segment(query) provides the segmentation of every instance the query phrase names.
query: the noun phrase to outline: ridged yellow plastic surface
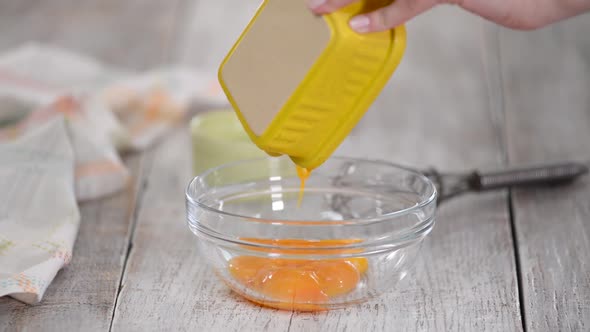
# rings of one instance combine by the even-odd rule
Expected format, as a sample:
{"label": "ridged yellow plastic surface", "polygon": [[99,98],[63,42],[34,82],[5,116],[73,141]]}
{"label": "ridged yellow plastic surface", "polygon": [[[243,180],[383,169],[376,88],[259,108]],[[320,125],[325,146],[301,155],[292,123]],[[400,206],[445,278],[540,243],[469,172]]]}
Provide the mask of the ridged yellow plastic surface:
{"label": "ridged yellow plastic surface", "polygon": [[[250,137],[257,146],[271,155],[288,155],[297,165],[309,169],[313,169],[321,165],[338,147],[362,117],[382,90],[400,62],[404,53],[406,41],[405,27],[401,26],[389,31],[366,34],[358,34],[349,27],[348,22],[354,15],[374,9],[393,1],[379,0],[365,0],[350,5],[336,12],[323,17],[331,32],[331,38],[326,48],[308,72],[305,78],[277,114],[262,135],[255,135],[241,114],[236,102],[220,76],[220,82]],[[252,20],[236,44],[235,48],[262,11],[270,0],[265,0]],[[233,48],[226,60],[232,55]]]}

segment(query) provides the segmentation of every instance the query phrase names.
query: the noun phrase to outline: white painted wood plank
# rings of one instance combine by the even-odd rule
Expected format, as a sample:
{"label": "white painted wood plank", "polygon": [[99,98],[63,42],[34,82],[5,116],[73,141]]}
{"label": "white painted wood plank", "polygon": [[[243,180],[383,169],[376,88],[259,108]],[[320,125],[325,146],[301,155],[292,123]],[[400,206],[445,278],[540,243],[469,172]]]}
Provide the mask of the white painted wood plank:
{"label": "white painted wood plank", "polygon": [[[520,33],[503,30],[500,36],[501,55],[505,91],[509,157],[512,164],[554,162],[570,159],[584,161],[590,160],[590,38],[590,14],[542,30],[528,33]],[[532,191],[516,190],[513,194],[514,217],[520,256],[526,324],[529,331],[585,331],[590,329],[590,265],[588,257],[590,250],[590,179],[586,179],[574,185],[549,191],[545,190]]]}

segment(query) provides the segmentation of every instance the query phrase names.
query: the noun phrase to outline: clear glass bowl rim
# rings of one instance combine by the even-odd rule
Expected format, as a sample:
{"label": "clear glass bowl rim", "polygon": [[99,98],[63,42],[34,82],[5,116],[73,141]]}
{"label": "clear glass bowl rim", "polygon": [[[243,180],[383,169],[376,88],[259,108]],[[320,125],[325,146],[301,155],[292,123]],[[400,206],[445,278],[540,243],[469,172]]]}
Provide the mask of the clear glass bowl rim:
{"label": "clear glass bowl rim", "polygon": [[[340,224],[362,224],[385,221],[423,209],[428,206],[436,203],[438,195],[437,189],[434,183],[422,173],[410,168],[386,161],[371,159],[356,158],[337,156],[333,156],[331,159],[342,161],[365,163],[369,163],[379,165],[406,172],[416,176],[428,186],[427,197],[416,204],[410,207],[387,213],[377,217],[368,219],[350,219],[333,222]],[[200,208],[212,213],[235,218],[246,219],[250,222],[260,222],[278,224],[293,224],[294,221],[276,219],[260,218],[223,211],[208,205],[196,199],[190,193],[191,189],[197,181],[204,179],[208,176],[217,171],[250,163],[267,161],[277,158],[269,156],[265,157],[243,160],[224,164],[210,169],[194,177],[189,183],[185,191],[185,195],[187,203],[195,205]],[[310,221],[308,226],[313,227],[315,223]],[[330,221],[321,221],[327,225]]]}

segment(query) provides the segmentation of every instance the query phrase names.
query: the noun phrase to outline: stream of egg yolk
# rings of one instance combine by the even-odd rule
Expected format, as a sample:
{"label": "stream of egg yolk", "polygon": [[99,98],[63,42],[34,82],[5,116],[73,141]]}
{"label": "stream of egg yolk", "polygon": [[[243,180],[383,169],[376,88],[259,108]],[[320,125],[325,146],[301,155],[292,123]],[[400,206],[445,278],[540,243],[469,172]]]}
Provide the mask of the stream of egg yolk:
{"label": "stream of egg yolk", "polygon": [[304,194],[305,186],[306,182],[309,178],[311,174],[311,170],[296,165],[296,168],[298,176],[300,180],[300,189],[298,199],[298,208],[302,207],[301,206]]}
{"label": "stream of egg yolk", "polygon": [[[255,303],[265,306],[284,310],[315,311],[325,310],[325,306],[334,297],[347,294],[355,289],[368,268],[367,259],[361,257],[321,260],[287,259],[252,256],[239,256],[232,259],[229,263],[229,270],[234,279],[244,287],[259,294],[267,300],[262,301],[233,286],[236,292]],[[262,251],[293,254],[299,253],[312,254],[326,254],[326,250],[312,250],[316,248],[347,245],[359,242],[354,240],[332,240],[310,241],[289,239],[279,240],[244,239],[248,241],[264,244],[273,244],[298,249],[258,249]],[[351,253],[350,249],[343,250],[328,250],[340,253]]]}

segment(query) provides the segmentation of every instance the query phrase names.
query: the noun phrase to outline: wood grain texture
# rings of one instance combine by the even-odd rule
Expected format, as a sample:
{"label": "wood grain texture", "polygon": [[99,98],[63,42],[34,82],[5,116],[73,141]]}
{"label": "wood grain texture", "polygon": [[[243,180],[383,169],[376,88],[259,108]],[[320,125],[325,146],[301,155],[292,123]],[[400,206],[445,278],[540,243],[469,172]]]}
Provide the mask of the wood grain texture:
{"label": "wood grain texture", "polygon": [[[99,201],[80,205],[81,224],[71,263],[59,272],[47,291],[41,304],[34,306],[30,306],[9,298],[0,298],[0,331],[108,331],[111,322],[114,305],[122,272],[123,263],[127,252],[135,201],[136,187],[135,182],[131,182],[123,192]],[[140,157],[129,158],[126,163],[135,174],[139,174]]]}
{"label": "wood grain texture", "polygon": [[[590,161],[590,38],[590,14],[542,30],[528,33],[518,33],[503,30],[500,36],[500,47],[505,91],[508,152],[512,164],[553,162],[563,160]],[[590,250],[590,182],[588,178],[571,186],[550,190],[519,190],[513,192],[512,198],[521,265],[526,324],[529,331],[586,331],[590,329],[590,265],[588,257]]]}
{"label": "wood grain texture", "polygon": [[[183,127],[149,154],[128,160],[138,180],[136,189],[82,206],[82,222],[71,265],[58,274],[41,305],[29,307],[10,299],[0,299],[0,331],[73,330],[96,331],[190,330],[207,331],[316,331],[327,330],[522,331],[514,247],[505,192],[458,198],[440,208],[436,229],[425,244],[413,272],[394,290],[371,302],[323,314],[303,314],[262,309],[232,294],[207,268],[185,223],[183,193],[191,175],[188,132]],[[448,170],[497,168],[507,162],[517,164],[568,159],[590,160],[590,21],[587,15],[542,31],[522,33],[492,28],[474,17],[452,8],[439,8],[408,24],[408,50],[401,66],[379,100],[337,152],[343,155],[382,159],[420,167],[435,166]],[[49,42],[98,57],[107,63],[141,70],[168,61],[181,62],[213,72],[258,5],[258,0],[99,1],[0,1],[0,52],[29,40]],[[585,256],[590,250],[590,180],[554,191],[513,191],[512,198],[527,330],[535,331],[590,329],[590,269]],[[132,221],[135,197],[139,197],[136,228]],[[120,286],[126,253],[132,244],[129,260]]]}
{"label": "wood grain texture", "polygon": [[[212,274],[198,254],[194,238],[185,225],[183,191],[191,176],[188,133],[180,131],[154,152],[147,190],[143,198],[131,254],[113,324],[113,331],[138,331],[149,329],[224,331],[305,331],[359,330],[382,331],[398,330],[455,331],[521,331],[516,272],[506,193],[499,193],[461,198],[442,207],[436,228],[416,264],[416,270],[395,290],[372,302],[345,309],[319,314],[290,313],[259,308],[234,295]],[[434,165],[447,169],[470,169],[476,167],[496,167],[502,164],[503,154],[498,136],[501,132],[494,123],[488,96],[482,53],[480,21],[456,10],[444,8],[428,14],[414,22],[409,28],[409,48],[404,62],[387,89],[353,134],[339,150],[338,154],[383,159],[422,167]],[[436,29],[444,24],[447,29]]]}

